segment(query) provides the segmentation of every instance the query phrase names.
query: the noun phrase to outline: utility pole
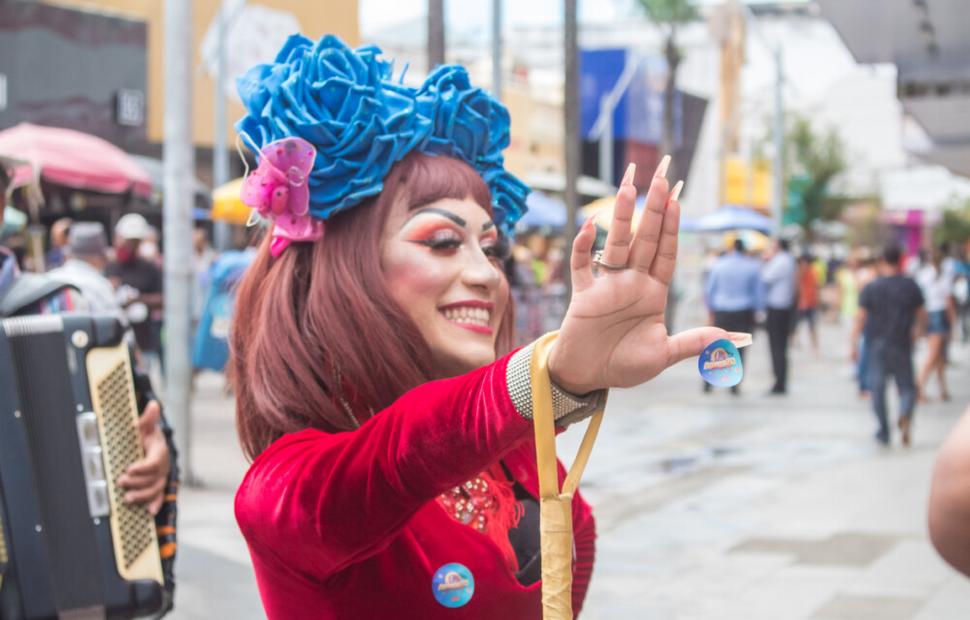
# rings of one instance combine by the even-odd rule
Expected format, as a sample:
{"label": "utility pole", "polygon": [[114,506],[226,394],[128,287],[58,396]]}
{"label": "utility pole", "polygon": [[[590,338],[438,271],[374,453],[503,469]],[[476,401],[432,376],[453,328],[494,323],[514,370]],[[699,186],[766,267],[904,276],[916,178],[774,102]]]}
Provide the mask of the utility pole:
{"label": "utility pole", "polygon": [[676,84],[675,80],[681,59],[680,53],[676,46],[676,38],[677,24],[675,20],[669,24],[670,32],[665,47],[665,56],[668,66],[668,71],[664,94],[663,124],[661,142],[661,153],[672,156],[668,171],[668,178],[673,179],[679,178],[680,171],[676,170],[678,158],[676,153],[677,147],[674,134],[676,94]]}
{"label": "utility pole", "polygon": [[493,94],[496,99],[501,100],[502,96],[502,58],[503,54],[502,45],[502,23],[503,19],[502,10],[502,4],[503,0],[493,0],[492,7],[492,88]]}
{"label": "utility pole", "polygon": [[772,218],[775,224],[777,232],[780,236],[783,224],[785,180],[785,115],[783,91],[784,81],[782,50],[780,42],[774,49],[774,57],[776,68],[774,124],[773,133],[775,153],[773,167]]}
{"label": "utility pole", "polygon": [[436,66],[445,63],[445,31],[444,0],[428,0],[428,70],[429,74]]}
{"label": "utility pole", "polygon": [[[564,64],[565,70],[564,93],[564,144],[565,166],[565,200],[567,208],[567,221],[564,229],[567,257],[571,251],[573,241],[576,235],[576,220],[579,198],[577,187],[577,182],[580,172],[579,94],[578,35],[577,0],[564,0]],[[564,261],[566,271],[564,278],[567,289],[567,299],[571,297],[571,275],[569,271],[569,261]]]}
{"label": "utility pole", "polygon": [[192,272],[191,213],[195,173],[191,118],[193,37],[192,32],[192,0],[166,0],[164,10],[165,97],[164,136],[164,192],[163,221],[165,236],[164,269],[164,323],[167,337],[165,363],[165,402],[166,416],[172,425],[179,448],[179,466],[183,480],[192,483],[190,406],[189,389],[191,378],[189,345],[190,339],[190,297]]}
{"label": "utility pole", "polygon": [[783,91],[784,87],[783,44],[780,40],[773,42],[767,38],[751,8],[746,3],[740,2],[735,5],[742,10],[746,22],[761,41],[765,48],[771,53],[775,68],[773,127],[773,141],[775,153],[773,163],[772,219],[774,223],[776,234],[780,235],[782,227],[785,199],[785,115]]}
{"label": "utility pole", "polygon": [[[225,46],[228,27],[224,1],[220,0],[216,16],[217,22],[217,54],[216,73],[214,83],[214,129],[213,152],[213,186],[217,189],[229,181],[229,160],[227,146],[227,134],[226,127],[227,119],[226,100],[224,90],[224,86],[226,66],[226,57]],[[230,243],[230,225],[223,221],[214,222],[214,244],[217,250],[222,251],[229,249]]]}

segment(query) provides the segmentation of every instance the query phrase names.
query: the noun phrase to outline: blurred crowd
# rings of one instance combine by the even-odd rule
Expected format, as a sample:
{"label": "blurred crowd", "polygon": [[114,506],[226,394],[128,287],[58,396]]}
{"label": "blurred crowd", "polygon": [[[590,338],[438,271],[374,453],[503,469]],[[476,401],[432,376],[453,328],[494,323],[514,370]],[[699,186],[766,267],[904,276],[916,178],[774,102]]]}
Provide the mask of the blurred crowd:
{"label": "blurred crowd", "polygon": [[[817,325],[821,320],[851,326],[858,316],[862,291],[883,274],[881,253],[871,248],[805,247],[798,250],[782,239],[754,252],[737,236],[725,250],[708,252],[703,265],[703,295],[710,323],[730,330],[750,332],[763,327],[769,338],[775,381],[770,393],[783,395],[788,390],[787,353],[789,346],[806,347],[818,353]],[[148,368],[160,369],[164,354],[162,275],[162,245],[158,230],[138,213],[126,213],[109,232],[102,223],[58,218],[46,231],[43,250],[32,247],[23,229],[0,239],[23,271],[47,271],[79,289],[95,311],[115,314],[130,326]],[[900,274],[919,285],[928,319],[921,329],[928,353],[914,380],[920,400],[928,398],[930,380],[938,381],[940,398],[949,399],[944,372],[948,343],[954,337],[970,342],[970,264],[966,247],[945,245],[900,258]],[[557,327],[567,304],[565,276],[566,249],[561,236],[531,233],[517,236],[505,268],[516,302],[517,335],[520,342],[528,342]],[[232,286],[252,257],[251,251],[218,253],[211,245],[209,228],[202,222],[193,231],[193,270],[192,310],[195,366],[220,370],[225,360],[225,340],[232,309]],[[856,376],[861,398],[869,397],[870,353],[864,333],[860,338]],[[212,342],[218,342],[219,352],[212,354]]]}
{"label": "blurred crowd", "polygon": [[567,289],[565,281],[565,261],[567,256],[562,238],[534,234],[518,236],[506,265],[506,272],[515,301],[516,321],[516,335],[520,344],[531,342],[544,333],[558,328],[567,304]]}
{"label": "blurred crowd", "polygon": [[[45,252],[30,252],[30,245],[16,235],[0,240],[5,252],[14,259],[8,263],[24,273],[45,271],[52,277],[77,289],[91,312],[114,315],[131,328],[131,336],[137,345],[141,361],[149,373],[156,375],[161,372],[164,349],[163,325],[164,319],[162,256],[159,232],[139,213],[127,213],[119,219],[110,233],[100,221],[75,221],[69,218],[60,218],[52,223],[47,231]],[[211,277],[210,270],[217,257],[216,252],[211,248],[206,230],[202,227],[194,229],[192,264],[193,277],[192,304],[192,321],[197,325],[201,317]]]}
{"label": "blurred crowd", "polygon": [[[908,426],[915,403],[928,401],[933,393],[942,400],[950,400],[944,372],[948,361],[948,344],[957,337],[964,343],[970,341],[970,265],[966,248],[944,244],[925,252],[907,255],[898,247],[890,244],[879,254],[868,248],[852,248],[841,260],[833,254],[827,260],[806,250],[796,255],[788,241],[778,240],[761,253],[750,252],[739,238],[728,251],[709,254],[704,271],[704,297],[711,324],[730,330],[750,332],[760,325],[768,333],[775,381],[769,394],[782,395],[788,392],[788,346],[810,346],[813,353],[818,354],[817,323],[822,320],[852,326],[848,355],[856,364],[855,376],[861,398],[871,398],[880,426],[877,438],[884,443],[889,442],[884,397],[887,379],[894,379],[900,392],[903,439],[908,444]],[[925,354],[917,372],[913,367],[912,353],[917,340],[925,340]],[[934,380],[938,388],[930,389]]]}

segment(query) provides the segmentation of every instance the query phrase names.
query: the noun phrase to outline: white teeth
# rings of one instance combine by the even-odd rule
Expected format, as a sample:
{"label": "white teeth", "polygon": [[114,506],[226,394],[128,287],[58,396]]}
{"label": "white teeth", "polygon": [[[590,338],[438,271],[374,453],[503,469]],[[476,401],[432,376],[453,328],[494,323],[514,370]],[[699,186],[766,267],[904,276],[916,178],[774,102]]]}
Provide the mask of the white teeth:
{"label": "white teeth", "polygon": [[447,308],[442,311],[446,319],[452,322],[472,324],[488,327],[490,323],[491,312],[484,308],[479,308],[466,306],[455,307]]}

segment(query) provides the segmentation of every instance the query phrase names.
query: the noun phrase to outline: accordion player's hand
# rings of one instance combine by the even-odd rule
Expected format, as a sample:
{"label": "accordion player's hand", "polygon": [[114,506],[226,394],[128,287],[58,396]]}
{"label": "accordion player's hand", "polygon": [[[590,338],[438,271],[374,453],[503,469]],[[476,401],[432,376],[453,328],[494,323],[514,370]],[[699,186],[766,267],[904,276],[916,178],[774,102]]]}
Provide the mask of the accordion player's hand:
{"label": "accordion player's hand", "polygon": [[144,505],[152,515],[157,514],[164,501],[164,493],[170,469],[170,455],[164,435],[159,425],[161,410],[158,401],[150,401],[139,419],[138,430],[145,456],[131,464],[117,480],[118,485],[125,489],[124,501],[130,504]]}

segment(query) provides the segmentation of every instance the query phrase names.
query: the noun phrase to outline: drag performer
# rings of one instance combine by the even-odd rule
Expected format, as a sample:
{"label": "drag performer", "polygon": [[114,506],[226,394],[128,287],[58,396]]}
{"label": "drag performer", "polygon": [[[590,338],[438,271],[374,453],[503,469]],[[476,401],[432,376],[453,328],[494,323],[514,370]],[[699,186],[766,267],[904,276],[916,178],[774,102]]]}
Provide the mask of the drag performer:
{"label": "drag performer", "polygon": [[[238,289],[231,342],[231,375],[237,399],[237,425],[243,449],[253,462],[236,495],[236,517],[250,549],[265,610],[270,618],[540,618],[537,484],[529,366],[533,346],[512,351],[513,308],[502,266],[514,224],[524,211],[527,188],[504,169],[502,151],[509,143],[507,110],[485,92],[472,86],[461,66],[440,66],[416,89],[401,84],[373,46],[352,50],[330,35],[317,42],[291,36],[273,63],[253,68],[237,82],[247,113],[236,129],[258,155],[258,167],[246,177],[242,198],[273,224]],[[557,424],[561,429],[598,409],[609,386],[638,386],[726,333],[709,327],[669,336],[663,321],[668,284],[674,272],[680,207],[664,176],[665,162],[652,179],[642,226],[630,231],[636,193],[631,165],[618,192],[613,223],[603,253],[592,255],[595,228],[587,221],[574,242],[571,261],[573,297],[548,361]],[[577,494],[574,500],[574,610],[581,609],[594,562],[595,528],[590,506]]]}

